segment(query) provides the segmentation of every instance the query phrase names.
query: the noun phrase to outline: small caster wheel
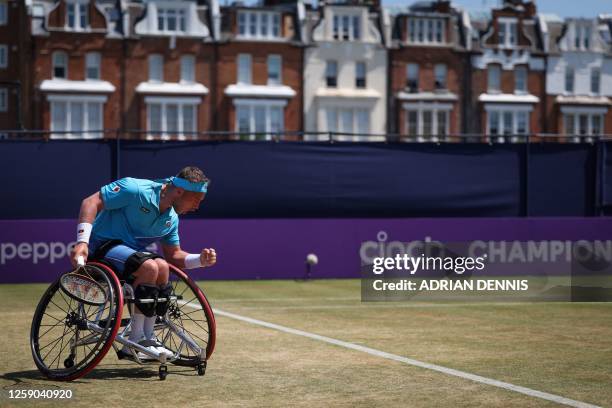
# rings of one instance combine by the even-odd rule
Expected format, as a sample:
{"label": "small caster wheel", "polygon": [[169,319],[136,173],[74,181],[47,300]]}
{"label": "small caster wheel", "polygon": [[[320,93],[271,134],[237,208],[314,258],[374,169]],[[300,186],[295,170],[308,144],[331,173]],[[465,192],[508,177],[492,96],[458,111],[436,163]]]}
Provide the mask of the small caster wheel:
{"label": "small caster wheel", "polygon": [[72,368],[74,365],[74,357],[73,355],[69,355],[64,361],[64,364],[65,368]]}
{"label": "small caster wheel", "polygon": [[197,372],[199,376],[204,376],[206,371],[206,362],[203,363],[198,365],[197,368]]}
{"label": "small caster wheel", "polygon": [[159,379],[163,381],[164,380],[165,380],[168,374],[167,366],[163,365],[162,364],[159,368]]}

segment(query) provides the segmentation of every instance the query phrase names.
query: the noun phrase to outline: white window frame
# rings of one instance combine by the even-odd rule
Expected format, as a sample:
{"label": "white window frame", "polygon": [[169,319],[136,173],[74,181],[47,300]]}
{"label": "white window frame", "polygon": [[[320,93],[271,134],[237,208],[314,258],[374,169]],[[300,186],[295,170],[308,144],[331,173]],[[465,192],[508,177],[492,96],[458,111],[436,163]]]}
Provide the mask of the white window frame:
{"label": "white window frame", "polygon": [[[417,112],[417,134],[408,136],[416,136],[418,142],[431,141],[435,142],[448,137],[450,130],[450,125],[451,113],[453,109],[453,105],[449,103],[425,102],[418,102],[416,103],[404,103],[402,106],[404,113],[403,117],[406,131],[407,134],[410,127],[409,118],[411,112]],[[423,112],[431,112],[431,135],[423,135],[423,129],[424,127]],[[442,138],[438,137],[441,136],[438,127],[438,112],[444,112],[446,113],[444,134]]]}
{"label": "white window frame", "polygon": [[181,72],[180,79],[180,83],[191,84],[195,83],[196,63],[196,59],[194,55],[189,54],[185,55],[182,55],[180,59],[180,68]]}
{"label": "white window frame", "polygon": [[151,96],[145,98],[145,103],[147,107],[147,132],[151,131],[151,105],[161,105],[161,133],[147,133],[147,139],[158,139],[160,138],[165,140],[169,139],[171,135],[168,130],[167,125],[167,105],[177,105],[177,131],[176,135],[179,140],[197,139],[197,133],[188,137],[183,133],[184,129],[184,124],[183,111],[185,106],[194,106],[194,114],[192,120],[192,128],[196,133],[198,129],[197,125],[198,121],[198,108],[201,102],[201,98],[195,97],[163,97]]}
{"label": "white window frame", "polygon": [[252,10],[238,10],[238,25],[237,38],[242,39],[275,40],[282,38],[281,21],[281,14],[280,12]]}
{"label": "white window frame", "polygon": [[[355,88],[361,89],[365,89],[366,88],[368,83],[367,78],[367,62],[365,61],[356,61],[355,64]],[[359,73],[360,69],[359,68],[360,66],[363,67],[363,76],[360,76]],[[363,81],[363,86],[358,86],[358,80],[359,80],[362,79]]]}
{"label": "white window frame", "polygon": [[8,21],[8,10],[9,10],[8,6],[8,2],[4,0],[0,1],[0,25],[6,25]]}
{"label": "white window frame", "polygon": [[411,77],[410,75],[411,67],[416,67],[415,74],[416,88],[415,86],[414,92],[418,92],[419,90],[419,75],[420,67],[418,63],[409,63],[407,64],[406,65],[406,87],[408,87]]}
{"label": "white window frame", "polygon": [[[282,56],[278,54],[269,54],[267,60],[267,75],[268,73],[267,84],[270,85],[277,86],[282,85],[282,66],[283,68],[282,60]],[[270,73],[272,73],[271,67],[272,68],[276,65],[278,72],[278,79],[274,80],[271,80]]]}
{"label": "white window frame", "polygon": [[[564,93],[567,94],[573,94],[575,93],[576,85],[576,71],[573,67],[569,65],[565,67],[564,78]],[[571,89],[569,89],[568,85],[571,84]],[[571,76],[570,78],[570,74],[571,72]]]}
{"label": "white window frame", "polygon": [[[337,88],[338,86],[338,61],[336,60],[328,60],[326,61],[325,70],[325,86],[328,88]],[[333,77],[335,81],[335,85],[329,85],[328,83],[328,79]],[[335,67],[333,71],[333,76],[330,75],[331,67]]]}
{"label": "white window frame", "polygon": [[237,70],[237,84],[252,84],[252,58],[251,54],[238,54],[237,62],[238,62],[236,66]]}
{"label": "white window frame", "polygon": [[[372,117],[372,108],[365,106],[338,106],[330,105],[322,108],[325,114],[325,132],[344,133],[348,133],[357,135],[357,137],[368,137],[371,131]],[[359,115],[364,113],[366,111],[367,119],[367,131],[363,132],[359,130]],[[351,130],[344,129],[343,121],[343,113],[350,114],[351,120]],[[329,123],[330,117],[334,118],[336,123]],[[352,135],[345,135],[346,137],[350,137]]]}
{"label": "white window frame", "polygon": [[[487,67],[487,93],[501,93],[501,85],[502,67],[497,64],[489,64]],[[492,82],[493,72],[497,72],[496,88],[492,87],[493,80]]]}
{"label": "white window frame", "polygon": [[[86,80],[101,80],[101,54],[98,52],[88,52],[85,57],[86,63],[85,72],[85,76]],[[94,78],[90,78],[89,73],[89,69],[96,69],[97,74]]]}
{"label": "white window frame", "polygon": [[500,17],[498,20],[498,32],[499,40],[498,45],[503,48],[512,48],[518,46],[518,21],[516,18],[504,17]]}
{"label": "white window frame", "polygon": [[341,12],[334,12],[332,20],[332,39],[336,41],[360,41],[363,36],[363,30],[362,28],[363,24],[361,14]]}
{"label": "white window frame", "polygon": [[[96,132],[104,129],[104,106],[107,100],[107,96],[95,95],[48,95],[47,97],[50,107],[50,130],[52,139],[97,139],[105,137],[103,132]],[[67,133],[55,134],[52,132],[56,131],[53,120],[56,101],[57,102],[66,104],[66,115],[65,120]],[[72,123],[71,112],[73,103],[78,103],[83,104],[83,115],[84,115],[82,132],[78,134],[70,134]],[[102,129],[89,129],[89,104],[97,104],[99,110],[98,114],[101,121]]]}
{"label": "white window frame", "polygon": [[[406,42],[410,44],[440,45],[444,45],[447,43],[446,38],[446,22],[444,18],[408,17],[406,24],[407,35],[406,36]],[[419,39],[420,36],[423,39]]]}
{"label": "white window frame", "polygon": [[[67,52],[63,51],[54,51],[52,54],[52,78],[63,79],[68,79],[69,75],[68,69],[69,63],[69,58]],[[64,57],[64,66],[63,64],[64,71],[64,75],[63,77],[59,77],[55,76],[55,73],[56,67],[60,67],[57,63],[56,57],[58,57],[61,55],[65,56]]]}
{"label": "white window frame", "polygon": [[[189,17],[188,9],[185,7],[181,7],[173,6],[166,2],[163,6],[157,6],[157,18],[155,22],[156,32],[164,34],[184,34],[188,32]],[[171,13],[175,19],[175,30],[168,29],[169,21],[171,17]],[[160,19],[163,27],[160,30]]]}
{"label": "white window frame", "polygon": [[[528,93],[528,71],[527,67],[523,65],[515,66],[515,85],[514,89],[516,94],[524,94]],[[519,87],[520,79],[520,75],[524,75],[522,79],[523,83],[523,87]]]}
{"label": "white window frame", "polygon": [[249,99],[234,99],[235,115],[235,119],[234,128],[236,132],[240,132],[239,126],[238,109],[239,107],[248,109],[249,113],[249,140],[255,140],[257,135],[255,120],[255,108],[265,108],[265,123],[264,140],[271,140],[273,136],[271,116],[271,112],[272,108],[281,109],[281,124],[279,132],[284,132],[285,126],[284,116],[285,112],[284,109],[287,103],[285,100]]}
{"label": "white window frame", "polygon": [[[440,87],[435,86],[436,91],[437,90],[447,90],[448,88],[448,66],[445,64],[435,64],[434,67],[434,79],[435,83],[437,83],[439,74],[442,74],[443,80],[442,86]],[[443,71],[444,72],[439,72],[439,71]]]}
{"label": "white window frame", "polygon": [[9,59],[8,45],[4,44],[0,44],[0,68],[4,69],[8,67]]}
{"label": "white window frame", "polygon": [[[66,3],[66,9],[65,22],[64,29],[68,31],[90,31],[89,0],[67,0]],[[69,26],[69,14],[71,5],[74,9],[74,26]],[[82,6],[85,11],[85,25],[80,24],[83,16],[82,11]]]}
{"label": "white window frame", "polygon": [[[563,134],[569,136],[577,136],[571,139],[575,142],[586,141],[592,141],[591,137],[584,138],[578,136],[599,136],[605,134],[605,117],[607,113],[607,108],[574,107],[570,106],[562,106],[561,111],[563,119]],[[572,134],[568,134],[566,128],[566,122],[568,115],[573,115],[574,132]],[[580,133],[580,116],[587,116],[587,131],[584,135]],[[593,134],[593,121],[596,116],[600,118],[600,132],[597,134]]]}
{"label": "white window frame", "polygon": [[[601,79],[602,77],[601,72],[601,68],[599,67],[592,67],[590,71],[590,79],[589,83],[590,93],[593,95],[600,95],[601,93]],[[597,86],[595,90],[594,83],[594,81],[596,77],[596,84]]]}
{"label": "white window frame", "polygon": [[[510,141],[514,143],[520,141],[517,135],[519,135],[518,131],[519,113],[526,114],[525,133],[520,133],[526,135],[530,133],[530,117],[533,107],[529,105],[520,105],[516,106],[496,104],[489,105],[485,105],[486,119],[486,136],[497,138],[497,141],[501,143],[505,142],[506,137],[510,136]],[[497,128],[499,132],[497,135],[490,135],[491,126],[490,116],[492,112],[497,113],[498,124]],[[510,132],[505,132],[505,125],[504,120],[508,114],[512,115],[512,122]]]}
{"label": "white window frame", "polygon": [[0,112],[7,112],[8,110],[8,97],[9,93],[8,92],[8,88],[4,87],[0,87]]}
{"label": "white window frame", "polygon": [[148,82],[160,83],[164,82],[164,59],[163,55],[159,54],[150,54],[148,57]]}

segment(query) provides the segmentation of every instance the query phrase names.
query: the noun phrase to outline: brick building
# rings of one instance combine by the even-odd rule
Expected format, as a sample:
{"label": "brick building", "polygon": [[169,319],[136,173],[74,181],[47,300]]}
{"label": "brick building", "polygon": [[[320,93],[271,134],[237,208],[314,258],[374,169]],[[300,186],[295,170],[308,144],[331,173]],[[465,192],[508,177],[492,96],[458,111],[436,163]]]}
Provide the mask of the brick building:
{"label": "brick building", "polygon": [[214,74],[214,21],[218,20],[218,8],[213,1],[211,6],[198,1],[180,0],[170,2],[153,0],[144,3],[140,2],[127,3],[123,11],[124,19],[124,96],[125,128],[133,138],[143,135],[136,132],[145,130],[148,138],[160,138],[194,139],[199,137],[197,133],[213,130],[211,93],[210,89]]}
{"label": "brick building", "polygon": [[221,8],[222,19],[221,32],[217,48],[215,124],[215,129],[249,133],[249,139],[270,139],[276,134],[287,132],[294,138],[298,137],[297,132],[302,131],[302,83],[303,27],[305,12],[305,7],[301,1],[292,1],[286,2],[269,0],[258,6],[235,5]]}
{"label": "brick building", "polygon": [[113,20],[114,2],[95,2],[83,0],[61,0],[57,1],[37,1],[31,5],[31,56],[28,64],[31,76],[28,87],[33,97],[30,126],[36,129],[49,129],[53,138],[94,138],[103,137],[102,129],[117,128],[121,117],[119,89],[120,83],[121,37],[117,24]]}
{"label": "brick building", "polygon": [[28,51],[30,47],[26,31],[28,18],[25,5],[22,1],[14,0],[1,0],[0,6],[0,129],[20,129],[29,125],[29,111],[22,107],[31,105],[31,96],[27,91],[28,77]]}
{"label": "brick building", "polygon": [[392,34],[392,43],[389,57],[390,61],[389,132],[409,136],[411,140],[445,140],[449,134],[457,134],[462,132],[462,109],[465,84],[463,79],[470,73],[464,67],[469,65],[469,54],[466,50],[466,31],[463,22],[466,17],[464,12],[452,8],[449,1],[420,2],[395,15]]}
{"label": "brick building", "polygon": [[545,82],[546,78],[545,61],[540,23],[534,2],[518,0],[505,0],[501,8],[492,10],[491,19],[470,22],[473,32],[471,49],[475,52],[472,56],[472,115],[470,133],[482,133],[490,136],[491,140],[500,142],[507,141],[520,141],[524,135],[549,131],[545,118]]}

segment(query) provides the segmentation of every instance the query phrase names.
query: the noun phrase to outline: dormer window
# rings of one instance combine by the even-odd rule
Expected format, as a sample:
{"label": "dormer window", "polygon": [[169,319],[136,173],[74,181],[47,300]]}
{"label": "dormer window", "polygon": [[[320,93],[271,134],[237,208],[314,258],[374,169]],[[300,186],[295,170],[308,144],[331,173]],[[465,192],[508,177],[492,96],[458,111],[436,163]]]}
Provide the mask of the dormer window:
{"label": "dormer window", "polygon": [[243,38],[266,39],[271,39],[280,38],[281,34],[280,25],[281,18],[279,13],[259,11],[238,11],[238,37]]}
{"label": "dormer window", "polygon": [[583,49],[588,50],[590,46],[591,28],[587,26],[576,25],[574,31],[574,48],[577,50]]}
{"label": "dormer window", "polygon": [[361,36],[361,20],[359,15],[347,15],[337,14],[333,16],[333,37],[335,40],[356,41],[360,40]]}
{"label": "dormer window", "polygon": [[89,25],[88,2],[84,1],[69,1],[66,5],[66,29],[78,31],[87,29]]}
{"label": "dormer window", "polygon": [[164,33],[186,33],[186,13],[185,9],[173,8],[158,8],[157,13],[158,24],[157,25],[158,31]]}
{"label": "dormer window", "polygon": [[517,45],[517,19],[502,18],[498,18],[498,42],[501,47],[512,47]]}
{"label": "dormer window", "polygon": [[444,20],[440,18],[408,18],[408,42],[416,44],[441,44],[445,43],[445,31]]}

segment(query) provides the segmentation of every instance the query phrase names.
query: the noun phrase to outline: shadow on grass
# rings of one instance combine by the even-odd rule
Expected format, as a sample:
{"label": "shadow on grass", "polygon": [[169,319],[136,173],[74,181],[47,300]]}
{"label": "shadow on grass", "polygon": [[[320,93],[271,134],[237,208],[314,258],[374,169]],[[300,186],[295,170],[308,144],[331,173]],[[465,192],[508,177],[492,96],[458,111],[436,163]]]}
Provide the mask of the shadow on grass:
{"label": "shadow on grass", "polygon": [[[84,377],[70,382],[76,384],[86,384],[93,380],[125,380],[148,381],[158,378],[158,370],[157,366],[129,367],[121,365],[111,366],[97,367]],[[61,381],[48,379],[39,370],[26,370],[22,371],[11,372],[0,375],[0,379],[11,381],[12,384],[4,387],[24,386],[40,382],[51,383],[66,383]],[[185,376],[196,376],[195,369],[183,367],[168,366],[168,377],[176,375]]]}

